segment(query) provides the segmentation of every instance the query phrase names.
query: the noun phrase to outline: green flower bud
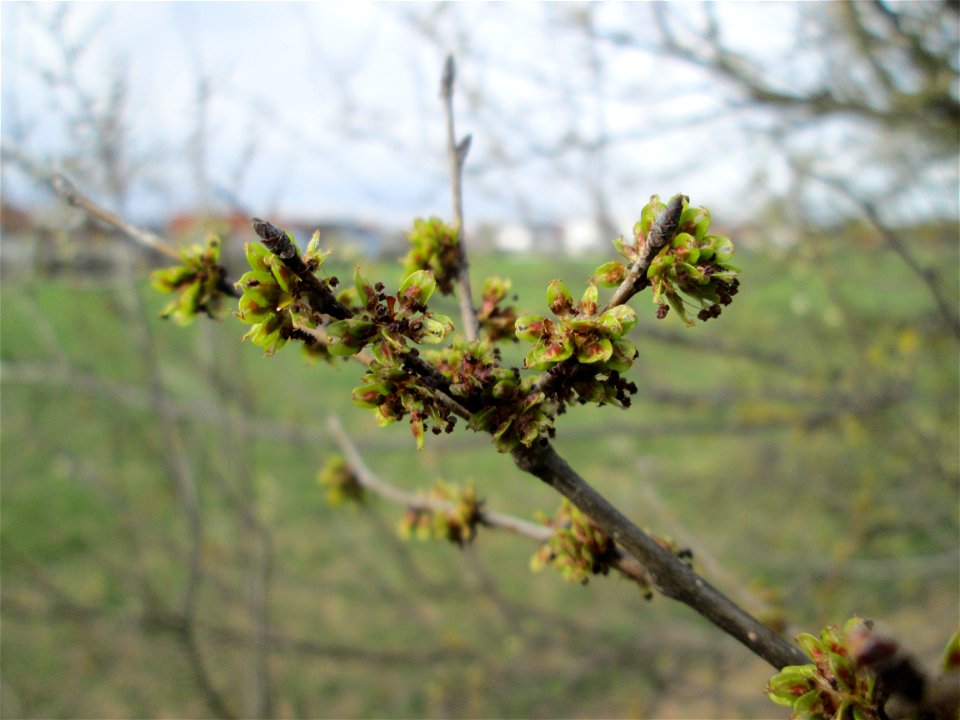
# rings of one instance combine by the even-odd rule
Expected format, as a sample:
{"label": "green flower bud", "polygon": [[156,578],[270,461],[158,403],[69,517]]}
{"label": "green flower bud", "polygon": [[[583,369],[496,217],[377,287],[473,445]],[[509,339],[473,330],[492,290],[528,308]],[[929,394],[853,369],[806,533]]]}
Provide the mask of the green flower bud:
{"label": "green flower bud", "polygon": [[562,281],[555,279],[549,283],[547,291],[547,300],[548,306],[553,313],[559,317],[569,315],[573,309],[573,302],[571,294]]}
{"label": "green flower bud", "polygon": [[436,289],[436,282],[432,273],[426,270],[417,270],[406,277],[402,282],[398,292],[398,298],[401,302],[406,303],[413,301],[425,306]]}
{"label": "green flower bud", "polygon": [[613,346],[610,340],[606,338],[593,338],[589,341],[577,349],[577,357],[580,362],[587,364],[601,362],[606,362],[611,356],[613,352]]}
{"label": "green flower bud", "polygon": [[[627,269],[625,265],[618,261],[611,261],[600,266],[596,269],[590,279],[598,285],[606,287],[615,287],[622,283],[626,275]],[[622,247],[622,238],[620,241]]]}
{"label": "green flower bud", "polygon": [[552,333],[553,322],[538,315],[527,315],[517,319],[515,323],[515,334],[518,339],[536,342],[542,337]]}

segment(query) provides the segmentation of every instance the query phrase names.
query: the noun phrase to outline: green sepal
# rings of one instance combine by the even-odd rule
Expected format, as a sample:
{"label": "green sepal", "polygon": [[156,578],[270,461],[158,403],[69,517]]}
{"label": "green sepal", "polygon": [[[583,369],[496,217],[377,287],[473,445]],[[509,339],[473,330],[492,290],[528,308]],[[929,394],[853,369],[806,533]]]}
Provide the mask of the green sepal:
{"label": "green sepal", "polygon": [[545,369],[551,365],[562,361],[572,356],[574,348],[570,339],[565,337],[560,339],[552,338],[547,341],[539,341],[528,353],[525,360],[526,367],[532,369]]}
{"label": "green sepal", "polygon": [[798,644],[803,651],[810,657],[815,660],[823,656],[828,650],[821,640],[809,633],[800,633],[796,639]]}
{"label": "green sepal", "polygon": [[711,236],[712,241],[711,246],[715,254],[715,258],[717,262],[722,263],[726,267],[726,262],[734,255],[734,246],[731,240],[725,236]]}
{"label": "green sepal", "polygon": [[274,276],[269,269],[263,270],[254,269],[247,272],[235,283],[237,287],[243,289],[252,286],[260,285],[263,286],[273,286],[277,284]]}
{"label": "green sepal", "polygon": [[281,262],[279,258],[273,257],[271,265],[272,274],[276,279],[278,285],[286,292],[290,292],[293,285],[296,281],[296,274]]}
{"label": "green sepal", "polygon": [[384,398],[390,394],[393,388],[390,384],[383,382],[377,382],[363,385],[353,389],[352,394],[352,400],[356,405],[366,408],[374,408],[379,406],[383,402]]}
{"label": "green sepal", "polygon": [[598,326],[612,338],[616,339],[630,331],[637,324],[637,316],[633,308],[627,305],[618,305],[603,312],[598,319]]}
{"label": "green sepal", "polygon": [[502,422],[494,432],[492,437],[495,442],[498,442],[510,428],[513,423],[513,418],[511,417]]}
{"label": "green sepal", "polygon": [[941,667],[944,672],[951,671],[960,667],[960,632],[956,632],[946,645],[941,663]]}
{"label": "green sepal", "polygon": [[402,302],[407,302],[413,300],[425,306],[436,289],[436,282],[432,273],[427,270],[417,270],[406,277],[401,284],[398,293],[398,299]]}
{"label": "green sepal", "polygon": [[359,301],[362,306],[367,306],[370,301],[371,297],[375,297],[375,292],[374,288],[366,277],[361,273],[359,264],[355,268],[354,279],[354,283]]}
{"label": "green sepal", "polygon": [[615,287],[621,284],[626,276],[627,270],[626,266],[620,261],[611,261],[596,268],[590,279],[597,284],[604,287]]}
{"label": "green sepal", "polygon": [[247,243],[244,247],[246,259],[251,269],[270,272],[270,258],[272,255],[268,249],[259,243]]}
{"label": "green sepal", "polygon": [[400,419],[392,414],[387,414],[386,406],[380,405],[374,412],[375,420],[379,427],[385,427],[392,424]]}
{"label": "green sepal", "polygon": [[645,240],[657,216],[667,205],[660,200],[660,196],[655,194],[651,196],[650,200],[642,209],[640,218],[634,227],[634,234],[636,238]]}
{"label": "green sepal", "polygon": [[813,689],[796,699],[793,705],[793,717],[806,720],[808,718],[811,720],[824,717],[823,711],[823,702],[819,690]]}
{"label": "green sepal", "polygon": [[424,318],[421,323],[421,332],[417,341],[423,344],[436,344],[442,342],[447,335],[454,330],[454,324],[451,318],[445,315],[433,313],[429,318]]}
{"label": "green sepal", "polygon": [[786,666],[768,682],[767,692],[769,699],[778,704],[792,706],[798,698],[805,694],[815,687],[815,665],[804,665],[802,666]]}
{"label": "green sepal", "polygon": [[632,342],[624,338],[620,338],[613,342],[613,353],[606,363],[608,368],[622,373],[628,370],[632,365],[634,360],[637,356],[637,348]]}
{"label": "green sepal", "polygon": [[588,364],[599,362],[606,362],[611,356],[613,352],[613,346],[610,340],[606,338],[597,337],[591,339],[577,350],[577,358],[581,363]]}
{"label": "green sepal", "polygon": [[578,308],[582,314],[591,316],[596,315],[598,299],[598,287],[594,284],[589,284],[582,295]]}
{"label": "green sepal", "polygon": [[308,244],[304,256],[317,259],[321,265],[323,261],[323,254],[319,250],[320,230],[318,229],[314,231]]}
{"label": "green sepal", "polygon": [[549,284],[547,290],[547,300],[548,306],[553,313],[559,317],[565,316],[571,313],[573,309],[573,303],[572,296],[562,281],[558,279],[554,279]]}
{"label": "green sepal", "polygon": [[539,315],[527,315],[518,318],[515,322],[515,334],[518,339],[534,342],[538,341],[542,336],[551,334],[553,322]]}

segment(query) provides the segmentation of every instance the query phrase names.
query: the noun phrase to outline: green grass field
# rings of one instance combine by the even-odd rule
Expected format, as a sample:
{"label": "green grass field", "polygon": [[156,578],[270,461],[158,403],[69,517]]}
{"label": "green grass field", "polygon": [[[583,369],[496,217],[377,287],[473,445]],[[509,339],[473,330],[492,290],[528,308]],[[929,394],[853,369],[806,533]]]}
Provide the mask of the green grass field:
{"label": "green grass field", "polygon": [[[487,530],[468,548],[399,539],[395,530],[403,510],[376,499],[364,508],[330,508],[314,477],[334,447],[324,427],[329,415],[339,415],[374,471],[404,489],[474,481],[490,509],[525,516],[556,510],[558,497],[469,430],[434,438],[418,453],[405,423],[382,429],[348,398],[361,373],[358,366],[307,365],[292,344],[270,359],[240,339],[244,327],[232,318],[179,328],[156,317],[164,302],[140,277],[134,290],[120,281],[97,285],[61,279],[3,280],[0,314],[2,377],[2,714],[6,717],[205,717],[224,709],[241,717],[263,712],[286,717],[770,717],[778,714],[762,693],[771,669],[687,610],[661,598],[645,603],[636,587],[617,577],[597,577],[583,588],[550,571],[530,573],[531,541]],[[558,422],[557,448],[579,471],[640,525],[692,547],[699,571],[747,607],[810,632],[856,613],[876,618],[932,664],[955,627],[957,610],[958,376],[956,339],[943,329],[925,286],[891,254],[851,243],[813,243],[779,255],[742,253],[742,292],[720,319],[687,331],[674,316],[658,322],[647,292],[632,301],[642,319],[632,336],[641,351],[631,375],[641,389],[631,410],[574,408]],[[561,277],[576,296],[600,261],[474,258],[475,286],[491,272],[512,277],[521,311],[540,311],[547,281]],[[190,577],[193,531],[184,508],[195,501],[200,525],[199,577]],[[397,280],[398,265],[368,266],[366,275]],[[956,304],[957,277],[941,272],[944,293]],[[939,251],[937,267],[957,267],[955,247]]]}

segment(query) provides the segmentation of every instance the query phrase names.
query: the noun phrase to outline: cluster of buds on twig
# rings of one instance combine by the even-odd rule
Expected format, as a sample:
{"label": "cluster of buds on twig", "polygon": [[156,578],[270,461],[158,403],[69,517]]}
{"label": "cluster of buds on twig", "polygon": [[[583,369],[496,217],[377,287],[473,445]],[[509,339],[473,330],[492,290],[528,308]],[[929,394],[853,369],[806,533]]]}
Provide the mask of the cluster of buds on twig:
{"label": "cluster of buds on twig", "polygon": [[458,229],[447,224],[438,218],[432,217],[426,220],[419,218],[415,219],[413,228],[407,235],[411,247],[403,262],[405,275],[420,270],[429,270],[435,278],[439,290],[443,295],[451,294],[460,263],[459,234]]}
{"label": "cluster of buds on twig", "polygon": [[474,540],[482,520],[482,509],[483,501],[478,499],[474,483],[469,483],[464,489],[440,481],[426,494],[430,504],[408,508],[399,526],[400,533],[404,538],[413,536],[423,540],[433,539],[446,540],[461,546]]}
{"label": "cluster of buds on twig", "polygon": [[534,571],[538,571],[550,564],[558,569],[566,580],[587,584],[591,575],[606,575],[618,557],[617,547],[613,540],[568,500],[564,499],[555,517],[544,522],[555,529],[550,538],[531,559],[530,567]]}
{"label": "cluster of buds on twig", "polygon": [[854,616],[841,629],[834,625],[824,629],[818,638],[806,633],[797,636],[798,643],[814,662],[806,665],[784,667],[767,685],[767,694],[773,702],[793,708],[792,717],[798,720],[818,720],[823,717],[841,720],[885,720],[891,717],[956,718],[960,709],[960,634],[955,634],[948,643],[941,668],[942,674],[932,682],[897,641],[888,635],[875,630],[871,621]]}
{"label": "cluster of buds on twig", "polygon": [[344,459],[338,455],[330,456],[325,466],[318,472],[317,481],[320,486],[326,489],[326,500],[332,506],[340,506],[346,504],[363,504],[366,500],[366,491],[354,472]]}
{"label": "cluster of buds on twig", "polygon": [[[688,314],[688,301],[700,309],[697,316],[702,322],[719,316],[721,307],[730,304],[739,287],[738,269],[729,263],[733,253],[733,244],[726,236],[708,234],[711,213],[704,207],[691,207],[684,196],[683,209],[672,237],[651,261],[647,273],[647,278],[653,289],[653,301],[658,307],[657,317],[664,318],[671,306],[688,326],[694,325]],[[637,261],[644,253],[658,217],[668,206],[655,194],[641,212],[641,217],[634,227],[634,240],[631,244],[618,237],[614,244],[620,254],[631,264]],[[614,261],[598,267],[592,278],[600,285],[615,286],[621,283],[627,275],[628,269],[622,262]]]}
{"label": "cluster of buds on twig", "polygon": [[226,271],[220,263],[221,243],[218,237],[210,236],[205,247],[198,244],[193,244],[180,249],[181,264],[156,270],[151,275],[151,284],[161,292],[178,294],[161,312],[162,318],[170,317],[180,325],[189,325],[197,314],[202,313],[215,318],[222,307],[225,292],[228,288],[225,281]]}
{"label": "cluster of buds on twig", "polygon": [[517,316],[513,306],[503,304],[511,287],[511,280],[497,277],[491,277],[486,279],[482,287],[481,296],[481,305],[477,313],[477,318],[480,329],[492,343],[508,339],[515,340],[514,332]]}

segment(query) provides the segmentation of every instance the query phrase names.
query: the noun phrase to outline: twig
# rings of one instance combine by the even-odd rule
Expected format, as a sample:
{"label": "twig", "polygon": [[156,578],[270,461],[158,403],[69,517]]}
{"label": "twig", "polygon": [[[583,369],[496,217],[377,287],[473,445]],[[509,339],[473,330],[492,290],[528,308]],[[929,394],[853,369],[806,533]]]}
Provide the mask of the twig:
{"label": "twig", "polygon": [[285,266],[295,273],[307,288],[313,309],[337,319],[345,319],[353,316],[353,312],[337,300],[329,286],[318,279],[308,267],[300,255],[297,248],[284,230],[269,222],[258,218],[252,218],[252,227],[267,248],[283,262]]}
{"label": "twig", "polygon": [[454,124],[453,93],[455,78],[455,62],[452,55],[448,55],[445,62],[441,85],[441,97],[444,103],[447,133],[447,150],[450,164],[451,186],[454,221],[457,228],[458,270],[457,288],[464,334],[468,341],[476,340],[479,330],[479,324],[473,303],[468,261],[465,244],[465,233],[463,211],[462,177],[464,163],[470,148],[472,136],[468,134],[462,140],[457,141]]}
{"label": "twig", "polygon": [[[403,491],[384,481],[369,469],[358,450],[348,435],[338,417],[331,415],[328,421],[328,429],[344,456],[358,482],[366,489],[395,504],[416,510],[425,510],[437,512],[447,512],[454,509],[454,503]],[[545,526],[508,515],[489,511],[481,510],[481,521],[483,525],[504,530],[542,542],[548,540],[552,533],[551,529]]]}
{"label": "twig", "polygon": [[566,497],[639,561],[650,572],[655,586],[662,594],[685,604],[778,669],[788,665],[804,664],[810,662],[804,653],[784,640],[713,587],[633,523],[579,475],[560,457],[549,443],[528,448],[521,446],[513,451],[513,458],[519,468],[541,479]]}
{"label": "twig", "polygon": [[674,196],[664,209],[657,217],[651,227],[639,257],[630,267],[624,280],[614,293],[607,305],[607,309],[623,304],[650,284],[647,273],[651,263],[661,249],[668,243],[672,241],[677,231],[685,197],[679,194]]}
{"label": "twig", "polygon": [[[650,284],[647,274],[650,264],[660,250],[673,239],[677,231],[680,217],[686,197],[679,194],[674,196],[653,222],[640,255],[628,270],[625,278],[617,289],[604,309],[608,309],[625,303]],[[557,384],[564,381],[568,369],[579,362],[576,357],[570,357],[546,371],[535,384],[530,394],[544,392],[549,395]]]}
{"label": "twig", "polygon": [[72,205],[82,209],[92,216],[111,226],[120,230],[128,237],[143,246],[161,253],[178,261],[181,259],[179,253],[159,236],[151,231],[138,227],[128,222],[118,215],[107,210],[76,189],[74,185],[63,174],[57,174],[50,178],[50,184],[54,191]]}
{"label": "twig", "polygon": [[837,191],[859,207],[864,215],[882,236],[888,245],[904,263],[926,286],[933,298],[938,310],[955,335],[960,339],[960,317],[955,310],[955,304],[946,297],[932,268],[922,266],[910,252],[900,235],[890,228],[880,217],[875,205],[850,189],[846,183],[798,167],[794,164],[795,169],[802,172]]}
{"label": "twig", "polygon": [[[358,450],[336,416],[331,416],[328,421],[328,429],[342,452],[356,480],[366,489],[396,504],[410,509],[444,513],[452,511],[455,507],[453,503],[403,491],[382,480],[366,466]],[[479,522],[485,527],[499,529],[543,543],[548,541],[554,532],[553,528],[510,515],[481,509]],[[648,588],[652,583],[651,575],[637,559],[617,548],[618,555],[612,565],[623,574],[636,581],[644,588]]]}

